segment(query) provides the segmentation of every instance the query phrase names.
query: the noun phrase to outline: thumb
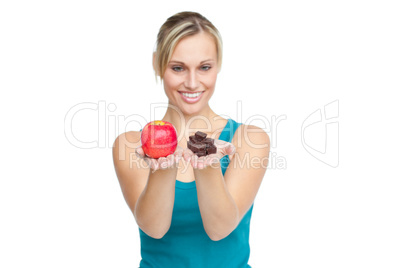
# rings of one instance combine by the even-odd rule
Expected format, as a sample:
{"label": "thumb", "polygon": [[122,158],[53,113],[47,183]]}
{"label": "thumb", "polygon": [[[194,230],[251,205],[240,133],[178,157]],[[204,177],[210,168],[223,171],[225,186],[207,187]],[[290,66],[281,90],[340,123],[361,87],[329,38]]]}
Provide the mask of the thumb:
{"label": "thumb", "polygon": [[225,146],[224,150],[225,148],[225,154],[228,155],[232,155],[234,154],[236,150],[235,146],[231,143],[229,143]]}
{"label": "thumb", "polygon": [[142,146],[140,146],[135,149],[135,153],[138,157],[143,159],[145,156],[145,154],[142,148]]}

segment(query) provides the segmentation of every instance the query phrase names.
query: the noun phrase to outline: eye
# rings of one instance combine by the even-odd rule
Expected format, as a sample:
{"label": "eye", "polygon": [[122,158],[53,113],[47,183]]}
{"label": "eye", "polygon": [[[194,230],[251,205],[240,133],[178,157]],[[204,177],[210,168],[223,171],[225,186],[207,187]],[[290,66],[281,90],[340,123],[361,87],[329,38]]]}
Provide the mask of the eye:
{"label": "eye", "polygon": [[212,68],[210,67],[212,66],[206,65],[205,65],[201,67],[202,70],[207,71]]}
{"label": "eye", "polygon": [[180,72],[184,70],[183,69],[181,66],[174,66],[173,65],[172,70],[176,72]]}

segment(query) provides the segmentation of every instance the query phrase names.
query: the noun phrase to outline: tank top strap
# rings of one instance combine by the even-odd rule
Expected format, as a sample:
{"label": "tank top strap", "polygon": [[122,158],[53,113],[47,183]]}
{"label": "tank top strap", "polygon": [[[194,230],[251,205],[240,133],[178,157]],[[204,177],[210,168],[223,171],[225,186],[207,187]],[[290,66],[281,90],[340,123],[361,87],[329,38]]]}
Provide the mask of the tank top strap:
{"label": "tank top strap", "polygon": [[[219,137],[219,140],[222,140],[227,142],[231,142],[235,132],[236,132],[237,128],[242,124],[240,123],[238,123],[232,119],[229,118],[227,123],[225,127],[222,131]],[[222,174],[224,175],[228,166],[230,162],[230,160],[228,156],[226,155],[220,159]]]}
{"label": "tank top strap", "polygon": [[232,119],[228,119],[228,121],[226,125],[222,131],[220,135],[219,140],[228,141],[226,142],[231,142],[234,135],[239,125],[241,125],[241,123],[238,123]]}

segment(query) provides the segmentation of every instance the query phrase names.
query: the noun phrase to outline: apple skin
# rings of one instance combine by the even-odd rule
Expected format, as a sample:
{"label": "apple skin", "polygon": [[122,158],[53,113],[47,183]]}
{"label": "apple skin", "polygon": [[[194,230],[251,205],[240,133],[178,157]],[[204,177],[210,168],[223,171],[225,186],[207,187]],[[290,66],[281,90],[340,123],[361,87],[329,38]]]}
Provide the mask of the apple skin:
{"label": "apple skin", "polygon": [[146,124],[141,133],[141,140],[142,148],[147,156],[156,159],[161,157],[165,157],[175,152],[178,143],[177,138],[177,133],[175,128],[170,122],[158,120],[157,121],[153,121]]}

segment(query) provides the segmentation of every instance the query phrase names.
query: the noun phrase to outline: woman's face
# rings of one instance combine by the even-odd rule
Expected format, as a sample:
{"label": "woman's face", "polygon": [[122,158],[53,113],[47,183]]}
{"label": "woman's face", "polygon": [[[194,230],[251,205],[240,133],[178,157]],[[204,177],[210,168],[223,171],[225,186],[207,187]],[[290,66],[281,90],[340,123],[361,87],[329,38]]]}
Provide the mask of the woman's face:
{"label": "woman's face", "polygon": [[218,72],[216,44],[212,36],[206,33],[200,33],[195,35],[184,38],[177,44],[163,77],[165,93],[169,99],[170,103],[176,106],[185,114],[197,114],[205,108],[214,91],[216,81]]}

